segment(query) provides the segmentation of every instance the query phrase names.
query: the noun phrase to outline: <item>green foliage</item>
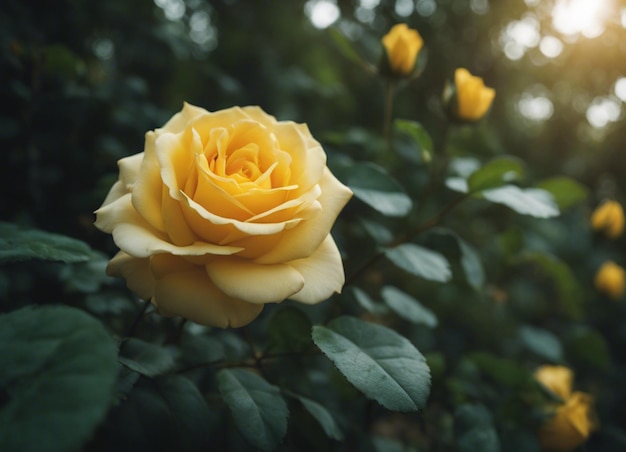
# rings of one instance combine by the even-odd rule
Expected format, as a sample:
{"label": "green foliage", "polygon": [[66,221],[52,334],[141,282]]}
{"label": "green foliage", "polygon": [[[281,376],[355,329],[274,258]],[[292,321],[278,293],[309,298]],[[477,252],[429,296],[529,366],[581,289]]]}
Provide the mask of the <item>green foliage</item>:
{"label": "green foliage", "polygon": [[91,256],[91,250],[87,244],[78,240],[58,234],[34,229],[23,229],[16,225],[0,221],[0,263],[13,262],[33,259],[37,259],[70,263],[88,261]]}
{"label": "green foliage", "polygon": [[312,333],[314,342],[335,365],[350,382],[368,397],[375,400],[388,409],[399,411],[417,411],[424,407],[427,399],[430,385],[430,372],[423,356],[409,341],[392,330],[382,326],[370,324],[351,317],[339,317],[325,326],[315,325]]}
{"label": "green foliage", "polygon": [[277,387],[270,384],[261,377],[251,372],[239,369],[223,369],[217,375],[218,387],[222,397],[230,409],[236,425],[244,437],[254,446],[262,450],[272,450],[280,443],[285,435],[287,428],[288,409]]}
{"label": "green foliage", "polygon": [[400,268],[412,274],[433,281],[444,282],[449,281],[452,275],[449,264],[445,257],[439,253],[418,245],[410,243],[406,243],[395,247],[386,249],[385,256]]}
{"label": "green foliage", "polygon": [[432,328],[436,327],[438,322],[436,317],[430,310],[426,308],[414,298],[398,289],[392,286],[386,286],[382,288],[382,295],[383,299],[390,309],[400,317],[410,322],[418,325],[422,324]]}
{"label": "green foliage", "polygon": [[112,401],[113,385],[118,369],[116,361],[114,342],[103,326],[94,318],[76,309],[64,306],[46,306],[42,307],[28,307],[0,316],[0,353],[3,363],[0,372],[0,387],[6,398],[0,409],[0,449],[5,450],[45,450],[56,451],[79,450],[104,417]]}
{"label": "green foliage", "polygon": [[331,438],[338,441],[343,440],[344,436],[336,422],[328,410],[318,403],[310,399],[298,395],[297,397],[309,414],[317,420],[322,427],[325,433]]}
{"label": "green foliage", "polygon": [[404,192],[402,188],[383,168],[371,163],[358,163],[351,166],[346,181],[356,197],[378,211],[385,216],[396,217],[400,217],[406,215],[411,209],[413,204],[411,198]]}
{"label": "green foliage", "polygon": [[160,375],[172,369],[175,362],[174,357],[170,351],[162,347],[134,338],[128,338],[121,343],[119,353],[119,360],[121,364],[138,373],[150,377]]}

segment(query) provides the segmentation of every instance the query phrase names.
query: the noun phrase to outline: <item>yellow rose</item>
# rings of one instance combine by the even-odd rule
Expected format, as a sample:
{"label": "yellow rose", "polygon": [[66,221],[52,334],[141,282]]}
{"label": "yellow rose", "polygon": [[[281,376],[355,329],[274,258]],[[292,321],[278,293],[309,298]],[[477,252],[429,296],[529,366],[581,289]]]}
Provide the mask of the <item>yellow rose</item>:
{"label": "yellow rose", "polygon": [[619,299],[624,294],[625,288],[625,272],[623,268],[611,261],[606,261],[600,268],[596,274],[595,279],[595,286],[598,291],[605,294],[612,299]]}
{"label": "yellow rose", "polygon": [[594,230],[602,231],[607,237],[615,239],[621,235],[624,229],[624,212],[622,207],[618,202],[609,200],[605,202],[594,211],[591,218],[591,223]]}
{"label": "yellow rose", "polygon": [[352,195],[351,191],[334,177],[326,166],[326,154],[304,124],[277,120],[258,107],[232,108],[213,112],[187,104],[161,128],[146,133],[144,152],[121,159],[119,178],[96,213],[96,227],[110,234],[121,251],[109,262],[108,274],[124,277],[130,289],[154,304],[162,315],[178,315],[202,324],[223,327],[238,327],[251,322],[267,303],[280,302],[287,298],[307,304],[317,303],[340,291],[345,280],[342,261],[330,230],[337,216]]}
{"label": "yellow rose", "polygon": [[397,75],[406,76],[413,74],[418,54],[423,46],[423,40],[417,31],[409,28],[406,24],[396,24],[382,39],[382,43],[386,51],[387,58],[391,72]]}
{"label": "yellow rose", "polygon": [[454,80],[456,95],[456,108],[455,113],[458,118],[465,121],[475,121],[483,117],[490,107],[495,95],[495,90],[485,86],[482,78],[474,76],[465,68],[458,68],[455,72]]}
{"label": "yellow rose", "polygon": [[585,442],[590,434],[596,426],[590,416],[592,403],[590,395],[580,392],[574,392],[564,403],[556,408],[552,416],[539,428],[538,437],[543,450],[564,452],[573,450]]}
{"label": "yellow rose", "polygon": [[564,366],[552,365],[543,365],[536,370],[534,374],[535,379],[554,394],[565,400],[570,396],[573,380],[573,372],[568,368]]}

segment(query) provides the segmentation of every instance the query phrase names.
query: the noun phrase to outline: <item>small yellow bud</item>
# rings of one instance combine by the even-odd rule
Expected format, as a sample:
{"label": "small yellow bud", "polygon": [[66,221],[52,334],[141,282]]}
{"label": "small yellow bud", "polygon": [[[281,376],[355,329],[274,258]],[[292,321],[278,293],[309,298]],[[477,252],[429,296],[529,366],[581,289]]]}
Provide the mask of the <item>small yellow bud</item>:
{"label": "small yellow bud", "polygon": [[423,40],[419,33],[415,30],[410,28],[405,24],[396,24],[382,39],[382,43],[385,49],[390,69],[393,74],[403,76],[409,76],[413,73],[418,54],[423,46]]}
{"label": "small yellow bud", "polygon": [[595,279],[595,286],[598,291],[605,294],[612,299],[618,299],[623,296],[625,289],[626,274],[623,268],[611,261],[606,261],[600,268],[596,274]]}
{"label": "small yellow bud", "polygon": [[540,428],[538,434],[539,441],[543,450],[552,451],[564,452],[573,450],[585,442],[590,434],[595,429],[595,424],[591,418],[591,411],[592,399],[588,394],[581,392],[575,392],[562,404],[557,406],[552,417],[547,420]]}
{"label": "small yellow bud", "polygon": [[597,231],[601,231],[608,237],[614,239],[620,236],[624,229],[625,218],[622,206],[617,201],[607,200],[593,212],[591,219],[592,228]]}
{"label": "small yellow bud", "polygon": [[483,117],[490,107],[495,95],[495,90],[485,86],[482,78],[474,76],[465,68],[458,68],[455,72],[454,79],[457,103],[456,115],[459,119],[467,121],[475,121]]}
{"label": "small yellow bud", "polygon": [[534,374],[535,379],[554,394],[565,400],[570,396],[573,380],[573,372],[568,368],[564,366],[554,365],[543,365],[536,370]]}

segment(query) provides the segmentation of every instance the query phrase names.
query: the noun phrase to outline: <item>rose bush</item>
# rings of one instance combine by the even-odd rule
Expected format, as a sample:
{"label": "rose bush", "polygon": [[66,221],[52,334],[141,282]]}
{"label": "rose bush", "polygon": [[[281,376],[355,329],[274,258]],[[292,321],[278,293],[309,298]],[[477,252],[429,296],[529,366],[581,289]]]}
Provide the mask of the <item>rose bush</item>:
{"label": "rose bush", "polygon": [[96,213],[96,227],[112,235],[120,251],[108,264],[108,274],[124,277],[129,287],[141,297],[152,302],[163,315],[179,315],[202,324],[224,327],[238,327],[251,322],[261,311],[265,303],[280,302],[287,298],[310,304],[317,303],[340,291],[345,280],[342,261],[330,230],[337,216],[352,195],[351,191],[334,177],[326,165],[326,154],[304,124],[277,120],[257,107],[233,108],[212,112],[187,104],[161,128],[146,133],[144,152],[119,160],[119,178]]}

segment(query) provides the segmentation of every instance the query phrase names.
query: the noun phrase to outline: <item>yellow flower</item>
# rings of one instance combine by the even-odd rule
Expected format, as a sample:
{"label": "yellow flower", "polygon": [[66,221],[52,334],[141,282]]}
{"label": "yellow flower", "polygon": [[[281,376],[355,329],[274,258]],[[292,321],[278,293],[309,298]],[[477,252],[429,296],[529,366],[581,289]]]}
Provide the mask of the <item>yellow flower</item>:
{"label": "yellow flower", "polygon": [[418,54],[423,46],[423,40],[419,33],[415,30],[410,28],[405,24],[396,24],[382,39],[382,43],[386,51],[388,62],[392,72],[397,75],[407,76],[413,73]]}
{"label": "yellow flower", "polygon": [[591,218],[591,223],[594,230],[602,231],[607,237],[615,239],[621,235],[624,229],[624,223],[625,221],[623,208],[618,202],[610,200],[605,202],[594,211]]}
{"label": "yellow flower", "polygon": [[534,374],[535,379],[545,387],[556,395],[565,400],[570,396],[573,380],[573,372],[568,368],[564,366],[554,365],[543,365],[536,370]]}
{"label": "yellow flower", "polygon": [[308,304],[321,302],[342,288],[344,281],[342,260],[330,230],[337,216],[353,193],[336,179],[326,165],[326,155],[305,124],[277,120],[257,107],[231,108],[214,112],[187,104],[162,127],[146,134],[144,152],[121,159],[119,178],[96,213],[96,227],[110,234],[121,251],[109,262],[108,273],[126,278],[129,288],[141,297],[152,302],[162,315],[178,315],[205,325],[238,327],[251,322],[267,303],[277,303],[287,298]]}
{"label": "yellow flower", "polygon": [[547,420],[541,427],[538,432],[539,442],[544,450],[561,452],[572,451],[586,441],[588,437],[595,427],[595,424],[591,418],[591,408],[592,402],[591,398],[588,394],[581,392],[575,392],[561,405],[557,406],[552,417]]}
{"label": "yellow flower", "polygon": [[596,274],[595,279],[595,286],[598,291],[605,294],[612,299],[618,299],[624,295],[626,275],[624,269],[620,266],[611,261],[606,261],[600,268]]}
{"label": "yellow flower", "polygon": [[489,108],[495,96],[495,90],[485,86],[482,78],[474,76],[465,68],[458,68],[455,72],[454,80],[456,91],[457,104],[456,115],[461,119],[467,121],[475,121],[483,117]]}

